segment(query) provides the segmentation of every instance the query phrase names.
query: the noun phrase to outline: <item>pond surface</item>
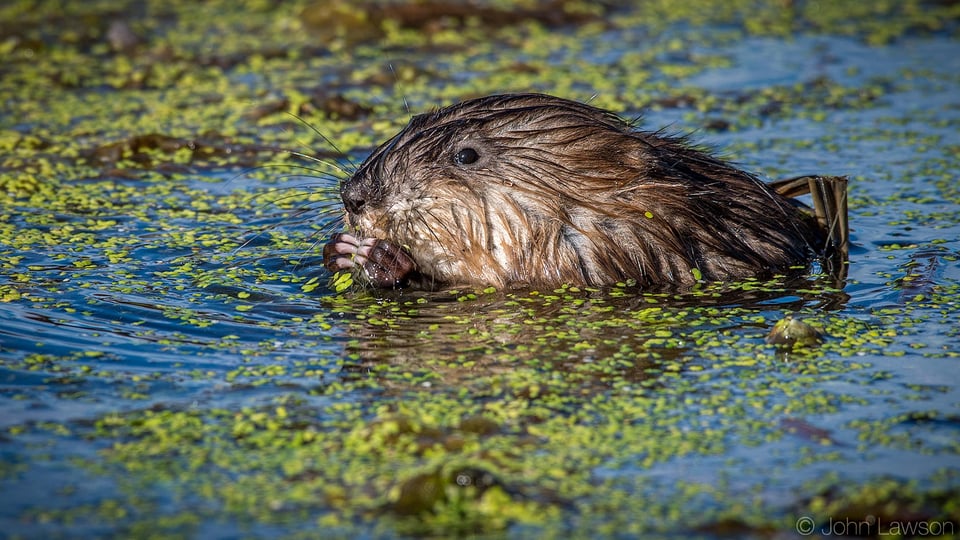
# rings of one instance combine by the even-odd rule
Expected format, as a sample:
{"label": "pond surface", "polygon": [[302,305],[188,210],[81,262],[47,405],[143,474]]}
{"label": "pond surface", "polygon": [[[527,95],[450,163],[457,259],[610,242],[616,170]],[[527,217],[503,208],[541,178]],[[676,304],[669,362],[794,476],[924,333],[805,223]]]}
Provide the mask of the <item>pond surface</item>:
{"label": "pond surface", "polygon": [[[904,526],[955,534],[960,522],[960,49],[957,9],[948,2],[863,13],[854,1],[825,20],[802,10],[783,16],[777,3],[719,8],[656,2],[569,19],[531,16],[493,30],[496,11],[480,12],[462,28],[453,16],[419,26],[388,12],[383,33],[350,21],[348,4],[333,3],[339,16],[316,27],[301,6],[208,2],[47,14],[26,4],[2,8],[0,49],[0,160],[0,529],[9,537],[145,536],[234,537],[484,535],[767,537],[835,533],[905,533]],[[600,290],[402,292],[333,291],[320,264],[323,238],[338,227],[337,180],[414,113],[473,95],[528,89],[591,101],[654,128],[686,133],[767,179],[815,173],[849,176],[852,246],[848,276],[841,284],[820,275],[702,287],[682,293],[635,290],[624,285]],[[826,336],[820,345],[778,349],[763,340],[775,323],[789,316],[806,321]],[[321,164],[280,149],[320,156]]]}

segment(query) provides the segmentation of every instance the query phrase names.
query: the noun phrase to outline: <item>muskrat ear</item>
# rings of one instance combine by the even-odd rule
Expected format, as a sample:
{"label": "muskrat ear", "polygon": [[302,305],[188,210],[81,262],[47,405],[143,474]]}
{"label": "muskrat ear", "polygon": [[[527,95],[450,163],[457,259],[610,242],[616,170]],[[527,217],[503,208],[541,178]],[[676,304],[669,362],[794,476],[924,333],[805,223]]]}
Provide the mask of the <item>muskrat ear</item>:
{"label": "muskrat ear", "polygon": [[456,153],[453,159],[455,164],[459,166],[469,165],[478,161],[480,157],[478,152],[475,149],[467,147],[462,149]]}

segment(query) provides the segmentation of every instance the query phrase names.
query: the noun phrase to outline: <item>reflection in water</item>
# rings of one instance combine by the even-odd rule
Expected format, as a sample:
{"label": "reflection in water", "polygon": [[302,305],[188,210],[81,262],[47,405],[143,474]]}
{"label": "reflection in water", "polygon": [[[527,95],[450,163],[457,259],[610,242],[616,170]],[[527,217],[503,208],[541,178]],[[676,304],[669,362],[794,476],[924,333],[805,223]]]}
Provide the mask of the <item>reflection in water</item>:
{"label": "reflection in water", "polygon": [[[626,288],[599,290],[558,289],[550,292],[529,291],[481,293],[447,292],[373,292],[381,298],[379,304],[363,293],[325,299],[326,304],[347,319],[346,372],[374,372],[383,364],[434,375],[430,384],[456,388],[469,386],[480,374],[489,375],[502,370],[530,369],[542,372],[583,370],[583,366],[600,361],[612,361],[608,375],[633,382],[646,381],[659,363],[687,359],[701,337],[721,331],[747,334],[768,331],[773,322],[753,322],[751,315],[768,316],[772,313],[826,313],[842,309],[848,297],[828,275],[810,278],[798,277],[766,282],[749,281],[733,284],[706,286],[693,291],[652,293]],[[604,372],[600,369],[587,375],[584,385],[603,384]]]}

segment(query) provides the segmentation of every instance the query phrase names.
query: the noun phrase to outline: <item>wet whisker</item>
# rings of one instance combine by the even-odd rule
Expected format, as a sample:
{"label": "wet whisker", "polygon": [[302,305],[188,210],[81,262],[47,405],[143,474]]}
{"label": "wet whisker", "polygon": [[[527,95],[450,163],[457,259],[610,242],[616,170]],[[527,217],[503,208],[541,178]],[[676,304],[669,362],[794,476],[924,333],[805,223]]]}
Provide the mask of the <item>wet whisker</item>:
{"label": "wet whisker", "polygon": [[[287,113],[288,115],[294,118],[312,131],[331,147],[334,151],[348,161],[354,172],[359,168],[357,164],[330,139],[317,128],[303,119],[298,115],[288,112]],[[309,158],[309,156],[296,152],[291,151],[290,153],[299,157]],[[341,172],[345,174],[350,174],[350,172],[340,169]],[[309,148],[309,146],[304,144],[303,146]]]}

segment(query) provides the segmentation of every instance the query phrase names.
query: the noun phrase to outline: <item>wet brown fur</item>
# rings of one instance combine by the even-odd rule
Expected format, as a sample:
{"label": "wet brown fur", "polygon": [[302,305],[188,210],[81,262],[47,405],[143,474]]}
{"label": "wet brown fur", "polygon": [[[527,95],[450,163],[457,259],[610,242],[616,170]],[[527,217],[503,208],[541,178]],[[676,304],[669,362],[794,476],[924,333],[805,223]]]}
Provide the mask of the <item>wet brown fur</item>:
{"label": "wet brown fur", "polygon": [[[826,231],[793,200],[780,195],[752,175],[691,147],[685,139],[640,130],[611,113],[588,105],[541,94],[515,94],[484,97],[414,117],[406,128],[375,151],[341,187],[349,225],[362,236],[388,240],[402,247],[415,261],[422,287],[449,285],[494,285],[500,287],[575,285],[604,285],[633,278],[640,286],[691,285],[698,274],[708,281],[768,276],[805,263],[825,250]],[[474,164],[458,164],[455,155],[469,147],[480,156]]]}

